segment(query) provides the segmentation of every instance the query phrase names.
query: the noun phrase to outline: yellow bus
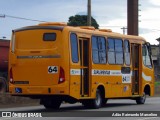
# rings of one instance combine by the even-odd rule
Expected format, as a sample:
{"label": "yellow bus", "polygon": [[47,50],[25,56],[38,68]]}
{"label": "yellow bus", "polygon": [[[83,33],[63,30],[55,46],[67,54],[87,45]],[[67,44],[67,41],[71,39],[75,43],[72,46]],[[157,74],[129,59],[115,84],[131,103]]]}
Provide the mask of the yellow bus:
{"label": "yellow bus", "polygon": [[151,55],[150,45],[142,37],[136,36],[126,35],[115,33],[108,29],[96,29],[92,27],[83,26],[79,27],[74,27],[68,26],[64,23],[55,23],[50,22],[48,23],[42,23],[38,25],[25,27],[13,30],[9,56],[9,79],[10,77],[9,90],[10,94],[16,96],[23,96],[36,99],[40,99],[40,104],[41,104],[48,108],[58,109],[63,101],[71,103],[81,102],[85,107],[94,108],[99,108],[105,104],[108,99],[131,99],[135,100],[137,104],[144,104],[146,99],[146,95],[153,96],[154,94],[154,68]]}

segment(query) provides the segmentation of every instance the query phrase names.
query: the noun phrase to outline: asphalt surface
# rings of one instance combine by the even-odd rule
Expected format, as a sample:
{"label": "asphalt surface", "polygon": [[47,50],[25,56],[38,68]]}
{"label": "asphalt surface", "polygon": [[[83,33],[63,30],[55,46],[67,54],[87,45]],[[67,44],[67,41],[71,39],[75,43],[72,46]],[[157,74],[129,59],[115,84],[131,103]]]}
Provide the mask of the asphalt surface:
{"label": "asphalt surface", "polygon": [[[22,107],[6,108],[0,109],[1,112],[11,112],[12,114],[17,112],[21,114],[20,116],[24,115],[24,116],[29,114],[30,116],[30,118],[24,118],[23,119],[31,119],[35,120],[44,119],[44,120],[49,119],[54,120],[52,119],[59,120],[85,120],[96,120],[94,119],[103,120],[109,119],[114,120],[124,120],[122,119],[131,120],[129,119],[138,120],[160,120],[160,117],[155,116],[157,115],[160,116],[160,97],[148,97],[144,105],[137,105],[135,101],[133,100],[127,100],[129,99],[123,100],[118,99],[116,100],[108,100],[107,104],[103,107],[99,109],[87,109],[83,107],[80,103],[74,104],[62,104],[59,110],[48,110],[46,109],[42,106],[36,106]],[[0,118],[0,120],[9,120],[13,119],[14,120],[21,119],[23,118],[16,118],[4,117],[6,118]],[[31,118],[35,115],[40,116],[42,116],[42,118]],[[131,116],[133,117],[128,117],[127,115]],[[14,114],[14,117],[15,117],[16,114]],[[125,116],[125,117],[123,116],[124,114]],[[142,116],[145,115],[147,116]]]}

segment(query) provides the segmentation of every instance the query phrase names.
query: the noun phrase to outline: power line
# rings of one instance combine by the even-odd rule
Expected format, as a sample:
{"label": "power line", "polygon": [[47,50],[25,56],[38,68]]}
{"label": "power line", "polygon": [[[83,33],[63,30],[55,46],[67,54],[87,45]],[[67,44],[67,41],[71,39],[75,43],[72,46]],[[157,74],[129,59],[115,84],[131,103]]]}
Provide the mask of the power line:
{"label": "power line", "polygon": [[[102,27],[110,27],[115,28],[113,27],[117,28],[121,28],[123,31],[124,28],[127,29],[127,26],[99,26]],[[150,29],[146,28],[147,29],[151,31],[160,31],[160,29]],[[141,29],[141,28],[142,27],[138,28]],[[145,29],[145,28],[144,28],[144,29]]]}
{"label": "power line", "polygon": [[3,16],[1,13],[0,17],[4,17],[3,18],[7,17],[17,19],[19,19],[31,21],[43,22],[47,22],[49,21],[45,21],[33,19],[21,17],[13,16],[4,14]]}
{"label": "power line", "polygon": [[0,15],[0,18],[5,18],[5,15]]}
{"label": "power line", "polygon": [[126,26],[99,26],[102,27],[119,27],[117,28],[124,27],[128,27]]}

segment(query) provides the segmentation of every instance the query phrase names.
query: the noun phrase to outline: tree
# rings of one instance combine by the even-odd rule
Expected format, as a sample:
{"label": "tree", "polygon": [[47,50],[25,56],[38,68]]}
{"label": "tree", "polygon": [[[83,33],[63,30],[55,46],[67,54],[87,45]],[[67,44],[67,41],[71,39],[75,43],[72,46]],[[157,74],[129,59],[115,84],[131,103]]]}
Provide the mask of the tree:
{"label": "tree", "polygon": [[[73,16],[70,16],[67,24],[70,26],[87,26],[87,15],[77,15]],[[95,27],[97,30],[99,27],[99,26],[95,19],[92,17],[91,18],[91,26]]]}

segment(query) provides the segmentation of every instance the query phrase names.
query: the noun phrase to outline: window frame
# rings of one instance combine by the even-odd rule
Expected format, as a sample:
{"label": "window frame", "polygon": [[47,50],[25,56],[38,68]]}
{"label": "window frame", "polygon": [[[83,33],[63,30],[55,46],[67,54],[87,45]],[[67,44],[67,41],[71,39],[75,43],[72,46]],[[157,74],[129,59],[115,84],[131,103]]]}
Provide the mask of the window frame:
{"label": "window frame", "polygon": [[[116,59],[115,52],[115,42],[114,38],[108,37],[107,40],[107,51],[108,55],[107,53],[108,57],[107,56],[108,60],[108,64],[115,65],[116,65],[116,61],[115,57]],[[109,52],[111,52],[115,55],[114,56],[114,63],[110,63],[109,59],[110,57],[109,56]],[[113,42],[114,46],[112,47],[114,47],[113,51],[111,48],[111,51],[109,50],[109,39],[112,40],[113,40]]]}
{"label": "window frame", "polygon": [[[70,36],[70,44],[71,54],[71,58],[73,63],[79,63],[79,51],[78,42],[78,38],[76,33],[73,33],[71,31]],[[72,44],[71,35],[73,35],[74,34],[76,36],[76,40],[77,50],[76,51],[77,53],[76,58],[77,56],[77,61],[74,61],[73,56],[73,49]]]}
{"label": "window frame", "polygon": [[[123,45],[124,43],[123,47],[124,45],[124,61],[126,66],[130,66],[131,64],[131,48],[130,41],[128,39],[124,39]],[[126,57],[125,53],[129,53],[129,60],[130,64],[127,64],[126,61]],[[128,48],[127,49],[130,51],[126,51],[126,48],[125,41],[129,42],[128,43]]]}
{"label": "window frame", "polygon": [[[142,44],[142,60],[143,58],[143,48],[145,45],[145,50],[147,50],[148,55],[147,56],[149,57],[150,65],[146,65],[144,62],[144,59],[143,61],[143,65],[150,69],[154,68],[153,67],[152,59],[150,54],[149,53],[149,49],[147,45],[148,44]],[[145,54],[145,56],[146,56],[146,55]]]}
{"label": "window frame", "polygon": [[[100,36],[92,35],[91,38],[91,44],[92,50],[91,48],[92,52],[92,62],[95,64],[107,64],[107,47],[106,42],[107,44],[106,38],[104,36]],[[103,38],[103,39],[105,43],[105,48],[104,50],[102,46],[102,49],[100,49],[100,45],[99,42],[100,42],[102,38]],[[95,62],[94,59],[94,55],[93,54],[95,50],[98,54],[97,57],[98,58],[98,62]],[[93,50],[93,38],[96,39],[96,45],[97,47],[96,46],[97,49],[94,48]],[[101,61],[100,56],[100,55],[104,54],[105,54],[105,58],[104,62]]]}
{"label": "window frame", "polygon": [[[115,65],[123,65],[124,64],[124,51],[123,47],[124,49],[123,45],[124,47],[123,43],[123,39],[122,38],[118,38],[108,37],[107,40],[107,44],[108,42],[107,47],[108,49],[107,50],[108,58],[107,56],[108,60],[108,64]],[[118,40],[122,42],[122,51],[116,51],[115,46],[116,48],[115,44],[116,46],[116,40]],[[122,53],[123,61],[121,64],[117,63],[116,60],[117,60],[116,57],[116,53]],[[115,59],[114,63],[110,63],[109,58],[109,52],[114,52],[114,61]],[[114,45],[114,50],[112,51],[109,50],[109,40],[113,40],[114,42],[113,41]]]}

